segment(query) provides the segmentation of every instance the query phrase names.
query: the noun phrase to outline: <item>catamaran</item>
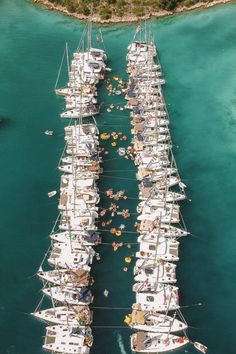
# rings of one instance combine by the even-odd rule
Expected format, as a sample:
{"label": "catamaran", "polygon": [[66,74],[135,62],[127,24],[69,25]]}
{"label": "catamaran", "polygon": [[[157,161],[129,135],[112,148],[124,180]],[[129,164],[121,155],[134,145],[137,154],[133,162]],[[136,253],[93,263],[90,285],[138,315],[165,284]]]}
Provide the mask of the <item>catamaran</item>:
{"label": "catamaran", "polygon": [[135,264],[134,271],[134,277],[135,281],[140,282],[144,282],[148,280],[149,283],[176,283],[176,265],[173,263],[168,262],[164,262],[160,260],[156,262],[154,260],[144,259],[138,259]]}
{"label": "catamaran", "polygon": [[139,238],[138,239],[139,244],[140,242],[140,247],[138,252],[136,252],[136,257],[139,258],[147,259],[157,261],[155,260],[172,261],[178,261],[179,259],[178,254],[179,242],[173,239],[162,237],[156,239],[156,242],[147,242]]}
{"label": "catamaran", "polygon": [[50,326],[46,328],[46,334],[43,349],[50,351],[54,353],[63,353],[67,354],[71,353],[78,354],[89,354],[91,345],[93,344],[93,339],[91,330],[88,326],[84,329],[78,327],[58,325],[56,326]]}
{"label": "catamaran", "polygon": [[132,306],[133,309],[140,309],[145,311],[149,311],[154,309],[157,311],[164,312],[174,310],[180,309],[179,302],[178,290],[170,288],[166,288],[165,291],[161,291],[157,293],[147,292],[137,292],[136,295],[136,302]]}
{"label": "catamaran", "polygon": [[133,292],[140,293],[138,292],[158,293],[162,292],[166,293],[168,289],[175,291],[177,294],[178,290],[178,287],[168,284],[158,283],[154,283],[150,282],[150,284],[147,277],[146,281],[142,282],[138,282],[134,284],[132,288]]}
{"label": "catamaran", "polygon": [[51,265],[56,266],[61,268],[65,268],[69,267],[69,268],[73,269],[85,266],[87,266],[92,263],[95,252],[91,247],[86,246],[85,245],[84,250],[80,249],[72,249],[72,245],[70,243],[66,244],[60,243],[54,243],[51,251],[49,255],[48,262]]}

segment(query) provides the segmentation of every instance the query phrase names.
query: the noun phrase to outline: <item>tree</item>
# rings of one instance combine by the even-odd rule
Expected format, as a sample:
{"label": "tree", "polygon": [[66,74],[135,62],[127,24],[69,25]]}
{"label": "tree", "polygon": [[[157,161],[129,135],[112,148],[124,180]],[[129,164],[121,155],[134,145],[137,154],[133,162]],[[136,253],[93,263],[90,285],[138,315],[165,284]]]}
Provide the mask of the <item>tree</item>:
{"label": "tree", "polygon": [[160,0],[159,2],[160,8],[168,11],[172,11],[176,8],[177,4],[181,1],[177,0]]}
{"label": "tree", "polygon": [[105,20],[110,18],[111,16],[111,10],[107,9],[109,8],[105,6],[102,6],[99,11],[99,13],[101,17],[101,19]]}

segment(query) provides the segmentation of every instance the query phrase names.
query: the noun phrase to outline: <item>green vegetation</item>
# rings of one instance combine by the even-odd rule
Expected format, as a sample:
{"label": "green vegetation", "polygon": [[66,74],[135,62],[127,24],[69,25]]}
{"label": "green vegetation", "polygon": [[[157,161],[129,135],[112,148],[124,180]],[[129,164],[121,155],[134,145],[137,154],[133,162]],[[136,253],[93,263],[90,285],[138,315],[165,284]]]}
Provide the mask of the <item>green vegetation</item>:
{"label": "green vegetation", "polygon": [[199,2],[199,0],[49,0],[49,2],[63,6],[70,12],[75,13],[86,15],[89,15],[90,9],[92,4],[94,14],[100,14],[101,19],[108,19],[114,16],[122,17],[125,14],[131,14],[138,16],[142,16],[146,14],[153,13],[162,10],[173,11],[179,6],[191,6]]}

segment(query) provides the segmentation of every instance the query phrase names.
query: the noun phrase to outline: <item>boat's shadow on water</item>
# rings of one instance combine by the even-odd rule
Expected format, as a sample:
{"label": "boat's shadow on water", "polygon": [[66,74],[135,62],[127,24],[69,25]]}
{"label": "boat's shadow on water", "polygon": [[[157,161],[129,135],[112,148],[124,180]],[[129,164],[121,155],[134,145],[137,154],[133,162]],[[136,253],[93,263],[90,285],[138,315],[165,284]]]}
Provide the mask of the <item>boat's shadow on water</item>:
{"label": "boat's shadow on water", "polygon": [[12,122],[11,118],[3,116],[0,116],[0,131],[5,128],[6,128],[10,126]]}

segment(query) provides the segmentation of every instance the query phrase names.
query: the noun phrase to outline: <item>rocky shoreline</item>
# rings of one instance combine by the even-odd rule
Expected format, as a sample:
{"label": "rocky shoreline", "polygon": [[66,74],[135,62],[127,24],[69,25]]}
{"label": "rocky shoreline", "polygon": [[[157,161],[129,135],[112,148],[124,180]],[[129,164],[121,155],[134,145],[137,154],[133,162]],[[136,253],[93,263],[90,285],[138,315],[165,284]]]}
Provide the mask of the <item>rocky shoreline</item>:
{"label": "rocky shoreline", "polygon": [[[152,17],[160,18],[161,17],[169,16],[184,12],[212,7],[216,5],[232,2],[232,0],[214,0],[210,2],[200,2],[192,6],[188,7],[183,6],[181,7],[176,7],[175,11],[171,11],[161,10],[157,12],[151,13],[142,17],[138,17],[134,15],[130,14],[124,15],[123,17],[119,17],[113,16],[109,19],[104,20],[98,15],[94,14],[92,18],[93,22],[104,24],[119,23],[129,23],[136,22],[141,19],[148,19]],[[81,14],[73,13],[68,11],[64,6],[56,5],[46,0],[29,0],[41,5],[50,10],[58,11],[68,16],[76,18],[82,20],[87,20],[88,16]]]}

